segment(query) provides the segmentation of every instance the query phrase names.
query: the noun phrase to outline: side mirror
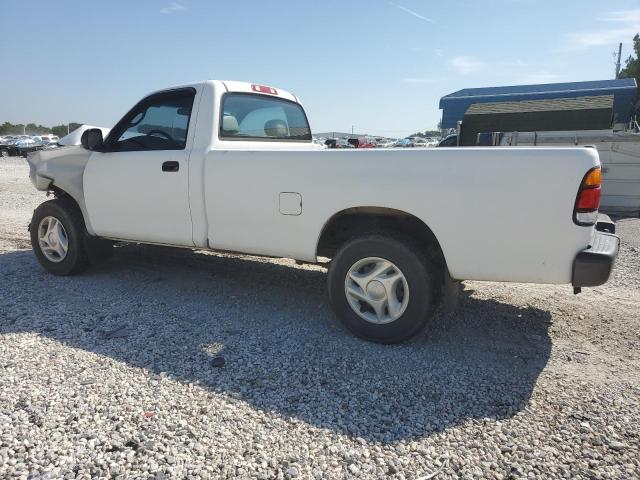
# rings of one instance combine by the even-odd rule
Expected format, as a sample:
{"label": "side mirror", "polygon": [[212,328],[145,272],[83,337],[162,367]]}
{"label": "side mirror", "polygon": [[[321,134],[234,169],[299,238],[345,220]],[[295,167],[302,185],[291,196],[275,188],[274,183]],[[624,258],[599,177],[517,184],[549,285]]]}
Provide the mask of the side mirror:
{"label": "side mirror", "polygon": [[92,151],[102,151],[103,147],[103,143],[102,130],[95,128],[85,130],[81,137],[81,145],[86,149]]}

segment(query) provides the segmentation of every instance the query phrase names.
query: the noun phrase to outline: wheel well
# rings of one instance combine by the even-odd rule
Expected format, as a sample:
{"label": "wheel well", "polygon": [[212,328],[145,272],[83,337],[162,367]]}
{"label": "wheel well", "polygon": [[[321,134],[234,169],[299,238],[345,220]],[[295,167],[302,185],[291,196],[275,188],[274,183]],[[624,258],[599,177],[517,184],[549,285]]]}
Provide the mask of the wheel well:
{"label": "wheel well", "polygon": [[[65,197],[72,198],[67,192],[56,186],[52,182],[49,186],[48,188],[48,192],[51,192],[55,198],[63,198]],[[49,193],[46,194],[49,195]]]}
{"label": "wheel well", "polygon": [[408,236],[417,243],[425,246],[425,251],[437,265],[445,266],[446,262],[440,244],[432,231],[422,220],[408,213],[395,209],[376,207],[355,207],[338,212],[326,223],[321,233],[317,248],[317,256],[332,258],[340,246],[347,241],[358,236],[371,233],[390,233]]}
{"label": "wheel well", "polygon": [[73,206],[78,210],[84,221],[84,215],[80,206],[76,199],[68,193],[60,188],[54,185],[50,185],[49,190],[53,195],[55,199],[64,200],[73,204]]}

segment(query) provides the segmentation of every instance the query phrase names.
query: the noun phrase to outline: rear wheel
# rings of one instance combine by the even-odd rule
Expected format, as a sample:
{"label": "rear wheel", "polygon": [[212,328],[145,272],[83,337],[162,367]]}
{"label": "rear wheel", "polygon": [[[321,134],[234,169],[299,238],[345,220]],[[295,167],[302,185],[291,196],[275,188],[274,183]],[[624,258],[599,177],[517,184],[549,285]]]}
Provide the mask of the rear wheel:
{"label": "rear wheel", "polygon": [[351,332],[364,339],[380,343],[398,343],[413,337],[425,327],[437,302],[441,276],[438,271],[422,252],[408,239],[379,235],[367,235],[348,242],[340,248],[331,263],[328,276],[329,297],[336,316]]}

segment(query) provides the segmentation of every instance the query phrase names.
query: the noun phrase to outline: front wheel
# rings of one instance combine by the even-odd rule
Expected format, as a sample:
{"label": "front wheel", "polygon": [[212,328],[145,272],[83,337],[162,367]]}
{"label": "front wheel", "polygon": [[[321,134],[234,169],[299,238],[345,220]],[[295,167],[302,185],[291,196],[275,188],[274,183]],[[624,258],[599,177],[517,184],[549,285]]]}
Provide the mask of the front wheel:
{"label": "front wheel", "polygon": [[32,246],[37,259],[47,271],[56,275],[70,275],[82,272],[89,266],[90,262],[85,240],[85,226],[80,210],[74,202],[69,199],[63,198],[48,201],[38,206],[34,212],[30,226],[30,233]]}
{"label": "front wheel", "polygon": [[341,247],[332,261],[328,275],[328,286],[330,301],[337,318],[354,334],[366,340],[386,344],[399,343],[414,336],[424,328],[432,314],[437,301],[440,275],[429,259],[408,239],[377,235],[368,235],[352,240]]}

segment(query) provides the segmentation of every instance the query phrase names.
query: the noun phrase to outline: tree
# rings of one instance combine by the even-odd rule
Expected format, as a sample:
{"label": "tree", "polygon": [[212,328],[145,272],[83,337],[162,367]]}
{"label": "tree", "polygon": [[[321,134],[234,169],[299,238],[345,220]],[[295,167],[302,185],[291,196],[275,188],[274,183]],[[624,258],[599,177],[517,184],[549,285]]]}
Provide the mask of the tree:
{"label": "tree", "polygon": [[51,133],[60,137],[64,136],[80,127],[83,124],[74,122],[69,124],[57,125],[50,128],[42,125],[38,125],[34,123],[30,123],[26,125],[20,124],[13,124],[10,122],[5,122],[0,125],[0,135],[20,135],[24,133],[28,135],[39,135]]}
{"label": "tree", "polygon": [[4,122],[0,127],[0,135],[12,135],[10,134],[16,135],[24,133],[24,124],[13,124],[9,122]]}
{"label": "tree", "polygon": [[25,128],[26,134],[30,135],[34,135],[45,134],[51,133],[51,129],[47,127],[41,125],[37,125],[33,123],[28,123]]}
{"label": "tree", "polygon": [[640,84],[640,35],[636,34],[633,39],[635,56],[631,55],[627,58],[625,66],[620,73],[619,78],[635,78],[637,83]]}
{"label": "tree", "polygon": [[1,125],[0,126],[0,135],[12,134],[11,130],[13,126],[10,122],[5,122]]}
{"label": "tree", "polygon": [[62,138],[63,137],[72,132],[81,126],[83,124],[72,122],[68,124],[57,125],[52,127],[51,130],[52,133]]}
{"label": "tree", "polygon": [[52,134],[57,136],[61,138],[67,135],[67,125],[56,125],[51,128],[51,130]]}

